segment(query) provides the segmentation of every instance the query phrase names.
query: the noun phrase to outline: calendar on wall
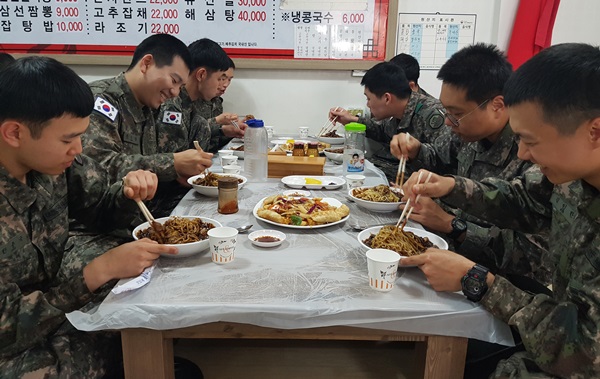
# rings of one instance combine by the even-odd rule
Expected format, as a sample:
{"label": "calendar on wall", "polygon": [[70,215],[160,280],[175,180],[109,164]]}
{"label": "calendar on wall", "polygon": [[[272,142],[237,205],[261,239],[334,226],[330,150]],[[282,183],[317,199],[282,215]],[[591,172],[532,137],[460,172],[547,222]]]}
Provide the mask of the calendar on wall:
{"label": "calendar on wall", "polygon": [[474,43],[477,18],[477,14],[450,14],[428,13],[399,13],[397,37],[396,42],[396,54],[405,53],[414,56],[419,62],[421,69],[437,70],[457,51],[466,46]]}

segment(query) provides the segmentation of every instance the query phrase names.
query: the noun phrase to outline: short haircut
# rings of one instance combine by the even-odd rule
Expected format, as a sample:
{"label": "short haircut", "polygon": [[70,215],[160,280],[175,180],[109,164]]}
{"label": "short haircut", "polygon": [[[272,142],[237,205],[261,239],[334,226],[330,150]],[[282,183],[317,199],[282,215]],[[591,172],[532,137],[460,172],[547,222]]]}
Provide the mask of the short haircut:
{"label": "short haircut", "polygon": [[44,128],[52,119],[68,115],[80,118],[88,117],[93,110],[94,98],[88,84],[73,71],[65,65],[49,57],[37,56],[20,58],[0,72],[0,123],[9,119],[13,119],[23,123],[29,128],[33,138],[39,138]]}
{"label": "short haircut", "polygon": [[361,84],[367,89],[378,97],[382,96],[386,93],[390,93],[401,99],[405,99],[409,98],[412,92],[405,74],[402,68],[397,65],[390,62],[383,62],[377,64],[366,72],[361,81]]}
{"label": "short haircut", "polygon": [[15,61],[15,58],[11,55],[7,53],[1,52],[0,53],[0,71],[2,70],[11,63]]}
{"label": "short haircut", "polygon": [[438,73],[437,78],[442,80],[445,84],[449,84],[458,88],[466,90],[466,99],[477,103],[481,103],[503,93],[504,86],[512,72],[512,66],[508,61],[503,52],[498,49],[496,45],[479,43],[477,44],[468,46],[455,53],[451,57],[441,68]]}
{"label": "short haircut", "polygon": [[389,62],[399,65],[404,71],[408,81],[412,81],[416,84],[418,84],[418,80],[420,76],[420,67],[419,63],[416,58],[408,54],[402,53],[392,58]]}
{"label": "short haircut", "polygon": [[228,66],[227,69],[231,68],[235,69],[236,68],[235,65],[234,61],[229,57],[227,58],[229,58],[228,62]]}
{"label": "short haircut", "polygon": [[226,71],[229,67],[229,62],[230,58],[228,56],[219,44],[207,38],[202,38],[192,43],[188,46],[192,59],[192,66],[190,67],[190,71],[194,71],[200,67],[204,67],[211,74],[218,71]]}
{"label": "short haircut", "polygon": [[532,102],[540,105],[545,122],[556,127],[559,133],[563,135],[573,134],[583,122],[600,117],[600,51],[598,47],[580,43],[566,43],[549,47],[543,50],[519,67],[506,83],[504,95],[506,106],[518,105],[525,102]]}
{"label": "short haircut", "polygon": [[133,55],[131,63],[127,70],[128,71],[134,68],[137,64],[145,55],[150,54],[152,55],[156,65],[159,68],[172,65],[174,58],[178,56],[182,59],[190,71],[192,66],[192,61],[190,53],[186,45],[176,37],[166,34],[155,34],[144,39],[136,48]]}

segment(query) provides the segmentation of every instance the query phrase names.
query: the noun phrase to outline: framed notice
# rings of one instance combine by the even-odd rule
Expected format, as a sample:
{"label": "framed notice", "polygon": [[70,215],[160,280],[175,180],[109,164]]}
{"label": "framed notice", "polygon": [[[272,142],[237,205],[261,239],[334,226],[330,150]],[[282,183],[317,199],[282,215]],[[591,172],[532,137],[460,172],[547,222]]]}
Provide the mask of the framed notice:
{"label": "framed notice", "polygon": [[427,14],[399,13],[396,41],[396,54],[405,53],[414,56],[419,62],[421,69],[437,70],[457,51],[466,46],[474,43],[477,18],[477,14],[445,14],[433,13]]}
{"label": "framed notice", "polygon": [[[357,69],[365,63],[369,66],[385,59],[388,52],[393,53],[393,42],[390,49],[387,42],[390,0],[120,0],[0,0],[0,50],[12,53],[28,53],[94,57],[117,56],[130,57],[137,44],[151,34],[164,33],[175,35],[187,44],[199,38],[206,37],[218,42],[232,58],[275,61],[354,61]],[[90,63],[110,63],[91,59]]]}

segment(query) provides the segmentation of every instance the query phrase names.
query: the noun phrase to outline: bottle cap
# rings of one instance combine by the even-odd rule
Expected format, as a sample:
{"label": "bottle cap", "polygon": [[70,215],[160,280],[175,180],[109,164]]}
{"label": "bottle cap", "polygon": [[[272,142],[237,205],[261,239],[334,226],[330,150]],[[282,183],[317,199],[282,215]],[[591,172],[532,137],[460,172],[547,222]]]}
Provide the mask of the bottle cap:
{"label": "bottle cap", "polygon": [[227,188],[225,189],[232,188],[237,188],[238,186],[238,179],[234,177],[231,177],[228,176],[224,177],[219,177],[218,180],[218,188]]}
{"label": "bottle cap", "polygon": [[355,131],[362,132],[366,131],[366,126],[363,124],[353,122],[345,125],[345,130],[348,131]]}
{"label": "bottle cap", "polygon": [[248,127],[264,127],[264,123],[263,120],[257,119],[250,119],[252,120],[247,120],[246,123]]}

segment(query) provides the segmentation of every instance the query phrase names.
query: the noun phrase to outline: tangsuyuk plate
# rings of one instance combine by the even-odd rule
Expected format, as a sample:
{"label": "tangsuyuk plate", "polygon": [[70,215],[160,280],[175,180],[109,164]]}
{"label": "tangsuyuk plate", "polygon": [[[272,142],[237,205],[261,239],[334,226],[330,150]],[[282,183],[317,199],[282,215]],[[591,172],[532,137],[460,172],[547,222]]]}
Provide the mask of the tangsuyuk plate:
{"label": "tangsuyuk plate", "polygon": [[297,189],[305,188],[308,189],[335,189],[339,188],[345,184],[346,180],[342,178],[331,176],[315,176],[295,175],[290,176],[286,176],[281,179],[282,182],[289,187]]}
{"label": "tangsuyuk plate", "polygon": [[[350,215],[348,215],[340,220],[333,222],[324,224],[305,226],[300,225],[282,224],[263,218],[258,216],[258,210],[263,207],[263,203],[267,197],[265,197],[259,201],[256,205],[253,210],[253,214],[258,220],[263,221],[270,224],[282,227],[294,229],[312,229],[323,228],[339,224],[344,222],[348,219]],[[322,201],[332,206],[339,207],[343,204],[339,200],[332,198],[322,198],[321,202]]]}

